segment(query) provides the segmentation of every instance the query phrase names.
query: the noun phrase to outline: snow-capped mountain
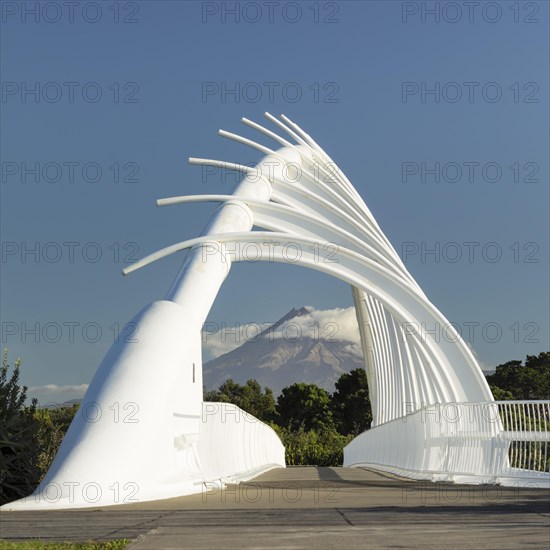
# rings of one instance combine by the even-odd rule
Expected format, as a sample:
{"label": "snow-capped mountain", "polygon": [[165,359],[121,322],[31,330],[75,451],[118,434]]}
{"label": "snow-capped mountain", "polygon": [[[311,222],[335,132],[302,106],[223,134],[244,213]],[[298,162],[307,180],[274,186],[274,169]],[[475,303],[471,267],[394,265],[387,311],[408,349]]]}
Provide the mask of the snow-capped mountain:
{"label": "snow-capped mountain", "polygon": [[310,307],[302,307],[290,311],[278,321],[238,347],[204,364],[203,369],[204,384],[207,389],[217,389],[228,377],[241,384],[252,378],[258,380],[261,385],[271,387],[276,397],[283,388],[297,382],[314,383],[332,392],[335,382],[343,373],[364,366],[356,323],[354,308],[320,311]]}

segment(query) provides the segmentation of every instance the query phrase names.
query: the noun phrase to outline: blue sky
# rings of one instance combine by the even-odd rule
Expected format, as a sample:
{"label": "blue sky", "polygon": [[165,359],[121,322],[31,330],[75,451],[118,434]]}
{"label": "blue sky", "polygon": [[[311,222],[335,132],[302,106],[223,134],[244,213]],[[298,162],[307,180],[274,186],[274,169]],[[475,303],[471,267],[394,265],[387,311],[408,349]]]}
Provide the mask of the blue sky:
{"label": "blue sky", "polygon": [[[408,267],[435,305],[461,328],[485,368],[548,349],[549,121],[549,27],[547,2],[482,2],[469,13],[465,2],[117,2],[81,2],[71,14],[62,2],[36,3],[2,3],[2,183],[2,231],[1,296],[2,346],[23,359],[22,379],[28,386],[87,384],[120,327],[147,303],[164,296],[182,260],[178,255],[124,278],[119,273],[128,262],[169,244],[197,235],[214,209],[212,204],[157,209],[155,199],[180,194],[228,192],[235,181],[186,164],[190,155],[249,162],[259,158],[256,152],[216,136],[218,128],[255,135],[238,122],[242,116],[261,122],[265,111],[289,116],[314,136],[354,183]],[[322,310],[352,305],[348,286],[318,273],[287,265],[245,264],[234,266],[210,314],[211,323],[274,322],[294,306],[309,305]]]}

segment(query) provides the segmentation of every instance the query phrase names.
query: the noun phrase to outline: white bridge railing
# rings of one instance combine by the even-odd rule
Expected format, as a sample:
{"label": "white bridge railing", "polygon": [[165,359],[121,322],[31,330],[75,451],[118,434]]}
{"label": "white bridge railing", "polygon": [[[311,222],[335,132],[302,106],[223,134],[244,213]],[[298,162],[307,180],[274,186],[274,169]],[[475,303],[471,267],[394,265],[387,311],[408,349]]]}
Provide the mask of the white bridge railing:
{"label": "white bridge railing", "polygon": [[495,402],[434,404],[422,408],[412,413],[363,432],[344,449],[344,466],[368,466],[404,475],[410,478],[480,483],[499,483],[503,485],[515,485],[519,481],[545,487],[550,487],[550,461],[549,454],[550,432],[550,401],[501,401]]}
{"label": "white bridge railing", "polygon": [[516,473],[527,472],[530,476],[534,472],[548,473],[550,469],[549,445],[550,437],[550,401],[501,401],[497,403],[500,417],[503,427],[502,437],[509,441],[508,457],[510,471]]}

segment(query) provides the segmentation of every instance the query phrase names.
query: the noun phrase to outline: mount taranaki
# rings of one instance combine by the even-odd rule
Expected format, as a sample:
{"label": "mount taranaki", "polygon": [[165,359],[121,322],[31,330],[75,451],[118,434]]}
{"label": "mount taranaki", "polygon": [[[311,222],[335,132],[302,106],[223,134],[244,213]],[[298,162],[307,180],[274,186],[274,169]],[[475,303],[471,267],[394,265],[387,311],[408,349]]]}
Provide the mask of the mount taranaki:
{"label": "mount taranaki", "polygon": [[273,325],[257,337],[246,342],[239,347],[208,362],[203,365],[203,383],[208,390],[217,388],[229,378],[240,384],[244,384],[249,379],[256,379],[261,385],[270,387],[276,397],[283,388],[297,382],[313,383],[330,391],[334,391],[334,384],[342,374],[351,370],[364,367],[363,359],[349,342],[312,337],[303,334],[298,338],[272,337],[277,328],[290,321],[310,313],[311,308],[303,307],[298,309],[293,309]]}

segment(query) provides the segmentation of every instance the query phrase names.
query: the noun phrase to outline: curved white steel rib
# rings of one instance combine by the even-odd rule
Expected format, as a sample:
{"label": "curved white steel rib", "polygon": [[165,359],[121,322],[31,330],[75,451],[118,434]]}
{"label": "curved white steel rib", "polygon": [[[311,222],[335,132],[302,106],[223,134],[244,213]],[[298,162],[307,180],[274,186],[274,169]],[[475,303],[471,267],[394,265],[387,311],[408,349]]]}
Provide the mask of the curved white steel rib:
{"label": "curved white steel rib", "polygon": [[[283,147],[276,150],[230,132],[220,131],[220,135],[255,149],[265,155],[254,167],[211,159],[190,158],[190,163],[240,171],[244,176],[231,195],[202,195],[159,199],[160,206],[212,201],[221,203],[201,236],[159,250],[124,270],[125,275],[172,253],[188,250],[183,265],[165,299],[146,306],[130,323],[139,329],[138,341],[116,341],[97,371],[49,472],[32,497],[6,505],[6,509],[59,508],[110,505],[126,501],[113,487],[137,489],[138,500],[150,500],[200,492],[213,483],[244,480],[271,467],[284,466],[284,448],[272,429],[236,408],[203,402],[202,385],[201,328],[233,262],[247,261],[249,248],[254,246],[254,261],[291,262],[332,275],[350,284],[357,314],[373,413],[373,428],[356,437],[344,450],[344,465],[368,465],[423,479],[453,478],[478,482],[514,479],[527,472],[507,457],[515,436],[540,446],[545,437],[504,431],[509,408],[492,422],[475,413],[473,422],[454,425],[435,421],[426,411],[441,404],[496,405],[482,372],[467,345],[416,283],[352,184],[332,160],[311,137],[287,117],[276,118],[266,113],[266,118],[297,144],[246,118],[242,122]],[[108,414],[114,404],[135,406],[139,412],[138,423],[114,423]],[[420,327],[446,326],[448,338],[437,341]],[[252,231],[254,226],[268,231]]]}
{"label": "curved white steel rib", "polygon": [[[399,277],[403,277],[403,272],[396,269],[395,265],[369,244],[351,233],[343,229],[326,219],[296,209],[292,207],[273,202],[259,201],[248,199],[239,199],[252,209],[254,217],[254,225],[258,227],[272,231],[279,231],[289,234],[299,234],[319,239],[323,238],[329,242],[347,247],[373,258],[392,271]],[[200,202],[227,202],[236,200],[233,195],[188,195],[179,197],[174,197],[158,200],[157,205],[162,206]],[[410,276],[406,280],[410,283],[416,284]],[[125,275],[136,268],[124,271]],[[315,226],[313,230],[308,229],[311,225]]]}
{"label": "curved white steel rib", "polygon": [[[265,245],[260,250],[260,259],[289,263],[282,249],[299,245],[300,257],[292,262],[333,275],[368,293],[384,304],[402,327],[410,323],[446,323],[444,316],[407,281],[395,275],[382,265],[355,251],[339,246],[336,251],[332,249],[324,250],[319,245],[328,242],[319,238],[274,232],[248,232],[211,234],[179,243],[152,254],[125,269],[124,273],[128,274],[173,253],[200,245],[205,246],[204,257],[221,256],[225,262],[246,261],[246,256],[240,258],[233,246],[227,248],[232,252],[226,252],[220,243],[236,243]],[[427,403],[473,400],[485,400],[490,393],[485,380],[467,346],[462,342],[462,346],[446,341],[438,345],[431,339],[422,340],[421,335],[416,331],[409,334],[416,343],[415,349],[424,359],[423,367],[430,370],[430,388],[434,387],[438,390],[430,393],[435,398]],[[379,396],[379,408],[384,411],[393,408],[396,395],[389,390],[390,384],[384,384],[385,392]],[[392,364],[388,361],[379,372],[379,378],[390,379]],[[381,322],[375,335],[384,333]],[[420,404],[420,393],[412,403]],[[457,343],[461,342],[456,332]],[[389,353],[386,345],[385,354]]]}

